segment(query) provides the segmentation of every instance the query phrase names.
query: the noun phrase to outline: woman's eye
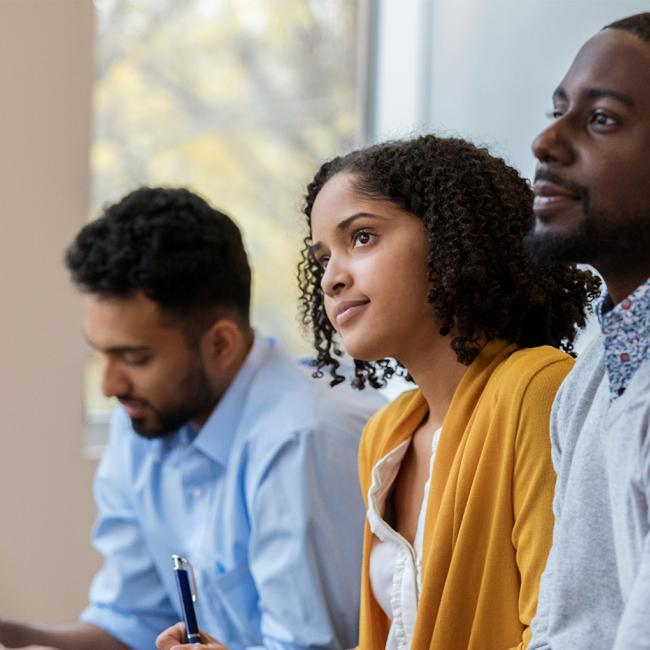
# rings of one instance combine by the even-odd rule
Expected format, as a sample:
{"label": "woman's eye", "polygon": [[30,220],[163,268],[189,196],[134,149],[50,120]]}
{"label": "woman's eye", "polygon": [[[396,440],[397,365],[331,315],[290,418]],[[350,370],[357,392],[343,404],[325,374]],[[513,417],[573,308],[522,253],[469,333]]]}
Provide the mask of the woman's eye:
{"label": "woman's eye", "polygon": [[373,242],[375,238],[375,235],[369,232],[364,230],[360,230],[353,234],[353,242],[355,246],[366,246]]}
{"label": "woman's eye", "polygon": [[556,108],[552,109],[554,110],[548,112],[546,115],[549,119],[556,119],[560,118],[563,114],[564,113],[560,110]]}
{"label": "woman's eye", "polygon": [[329,261],[329,256],[323,256],[319,258],[316,261],[323,271],[326,268]]}

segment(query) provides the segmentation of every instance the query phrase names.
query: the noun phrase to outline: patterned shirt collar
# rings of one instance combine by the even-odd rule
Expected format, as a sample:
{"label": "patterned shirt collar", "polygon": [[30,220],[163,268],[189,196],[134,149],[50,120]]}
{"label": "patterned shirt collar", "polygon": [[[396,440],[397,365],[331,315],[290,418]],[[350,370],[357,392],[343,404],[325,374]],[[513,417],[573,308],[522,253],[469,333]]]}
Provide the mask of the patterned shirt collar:
{"label": "patterned shirt collar", "polygon": [[605,364],[609,382],[611,401],[622,395],[634,374],[643,362],[650,359],[650,278],[615,307],[607,294],[602,298],[596,308],[596,312],[604,338]]}

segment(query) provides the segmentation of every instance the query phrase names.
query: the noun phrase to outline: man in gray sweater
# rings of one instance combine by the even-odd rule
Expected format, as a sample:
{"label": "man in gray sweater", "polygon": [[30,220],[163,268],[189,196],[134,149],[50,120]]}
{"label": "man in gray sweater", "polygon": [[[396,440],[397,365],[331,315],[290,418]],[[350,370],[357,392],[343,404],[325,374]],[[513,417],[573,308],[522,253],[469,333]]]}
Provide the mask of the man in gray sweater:
{"label": "man in gray sweater", "polygon": [[552,454],[558,478],[554,503],[555,523],[553,545],[542,581],[530,650],[650,650],[650,15],[644,12],[609,25],[584,45],[554,95],[554,122],[534,140],[533,150],[538,160],[535,182],[535,227],[529,237],[530,251],[542,261],[588,263],[601,272],[608,292],[596,309],[602,333],[581,355],[557,396],[552,416]]}

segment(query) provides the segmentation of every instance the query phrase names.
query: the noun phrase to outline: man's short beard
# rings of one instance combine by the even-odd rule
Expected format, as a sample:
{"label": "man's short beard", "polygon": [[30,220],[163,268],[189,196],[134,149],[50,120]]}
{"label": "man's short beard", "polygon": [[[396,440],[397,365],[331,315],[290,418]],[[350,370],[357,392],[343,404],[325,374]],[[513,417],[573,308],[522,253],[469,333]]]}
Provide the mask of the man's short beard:
{"label": "man's short beard", "polygon": [[644,214],[615,215],[602,212],[596,212],[587,208],[585,215],[577,228],[569,232],[530,232],[526,237],[524,242],[527,253],[540,264],[547,265],[581,263],[591,265],[601,271],[605,268],[626,268],[638,261],[646,260],[650,254],[650,215]]}
{"label": "man's short beard", "polygon": [[147,403],[149,410],[153,412],[156,422],[155,426],[146,426],[146,418],[131,418],[132,429],[140,436],[147,439],[156,439],[165,437],[174,433],[180,428],[198,416],[208,413],[215,407],[218,400],[198,357],[176,388],[177,398],[174,403],[157,408]]}

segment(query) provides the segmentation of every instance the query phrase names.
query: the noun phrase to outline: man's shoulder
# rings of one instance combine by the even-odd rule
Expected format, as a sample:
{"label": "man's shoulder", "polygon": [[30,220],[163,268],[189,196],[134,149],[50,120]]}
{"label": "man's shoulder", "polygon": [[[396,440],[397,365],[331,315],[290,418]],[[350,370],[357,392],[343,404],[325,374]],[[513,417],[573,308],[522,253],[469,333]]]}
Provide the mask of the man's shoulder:
{"label": "man's shoulder", "polygon": [[244,416],[244,423],[251,436],[261,434],[268,438],[271,431],[280,436],[308,430],[348,432],[358,436],[369,417],[386,403],[384,396],[373,389],[355,390],[346,381],[331,387],[327,376],[314,377],[314,367],[307,361],[296,360],[280,348],[272,351],[257,371],[249,389]]}
{"label": "man's shoulder", "polygon": [[557,400],[556,407],[560,412],[568,410],[573,411],[581,404],[590,403],[594,398],[602,382],[606,380],[606,371],[604,361],[604,348],[601,336],[596,336],[577,357],[575,365],[564,381],[560,389]]}

